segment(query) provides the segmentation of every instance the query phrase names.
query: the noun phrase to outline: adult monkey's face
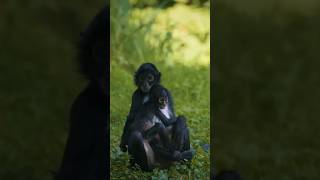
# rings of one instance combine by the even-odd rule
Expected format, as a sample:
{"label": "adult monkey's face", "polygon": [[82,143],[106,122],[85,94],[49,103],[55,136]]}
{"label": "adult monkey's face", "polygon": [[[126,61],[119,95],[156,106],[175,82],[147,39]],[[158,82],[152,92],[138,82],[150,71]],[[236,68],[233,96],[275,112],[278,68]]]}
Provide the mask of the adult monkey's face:
{"label": "adult monkey's face", "polygon": [[145,63],[141,65],[135,75],[135,83],[138,88],[144,93],[149,93],[149,92],[153,85],[157,84],[160,80],[161,74],[157,69],[156,66],[150,63]]}
{"label": "adult monkey's face", "polygon": [[139,85],[139,89],[140,88],[142,92],[147,93],[148,93],[153,85],[154,85],[155,81],[155,77],[152,73],[148,72],[145,73],[141,74],[140,74],[138,78]]}

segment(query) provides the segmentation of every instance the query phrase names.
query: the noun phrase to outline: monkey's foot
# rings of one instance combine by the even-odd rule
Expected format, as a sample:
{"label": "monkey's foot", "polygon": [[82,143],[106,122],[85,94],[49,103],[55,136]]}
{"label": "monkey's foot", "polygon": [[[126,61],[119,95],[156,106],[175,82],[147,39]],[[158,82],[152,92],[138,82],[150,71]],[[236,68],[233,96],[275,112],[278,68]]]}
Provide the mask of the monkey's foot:
{"label": "monkey's foot", "polygon": [[188,160],[188,161],[192,160],[192,159],[194,156],[196,152],[194,149],[189,149],[191,150],[183,151],[181,154],[181,159],[184,160]]}

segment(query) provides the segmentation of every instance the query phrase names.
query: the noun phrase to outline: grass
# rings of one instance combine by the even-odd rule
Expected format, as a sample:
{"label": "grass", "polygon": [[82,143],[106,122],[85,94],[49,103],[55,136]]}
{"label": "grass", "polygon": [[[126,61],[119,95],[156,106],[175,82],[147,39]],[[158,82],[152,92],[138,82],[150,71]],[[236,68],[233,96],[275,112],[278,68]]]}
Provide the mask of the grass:
{"label": "grass", "polygon": [[[111,179],[174,179],[182,177],[186,177],[190,179],[208,179],[210,173],[209,168],[210,166],[209,153],[204,151],[201,146],[210,143],[210,100],[209,87],[210,89],[209,46],[210,39],[209,34],[209,10],[206,8],[200,8],[190,7],[178,4],[171,8],[167,9],[148,8],[140,9],[131,9],[128,3],[115,1],[110,3],[115,7],[111,9],[111,43],[110,96],[110,118],[111,128],[110,132],[111,146]],[[176,113],[187,117],[187,123],[190,129],[191,141],[192,146],[196,149],[197,153],[191,163],[184,163],[175,165],[168,169],[157,169],[152,172],[143,172],[137,168],[132,170],[128,168],[129,162],[127,153],[122,153],[119,148],[120,139],[126,118],[130,108],[131,98],[132,94],[136,88],[133,82],[133,76],[135,71],[142,62],[152,62],[159,68],[162,74],[162,84],[171,91],[174,99]],[[181,18],[187,15],[194,18],[194,24],[190,24]],[[195,54],[191,56],[186,53],[193,50]],[[199,22],[195,20],[202,20]]]}
{"label": "grass", "polygon": [[181,66],[167,67],[160,64],[156,64],[163,75],[163,80],[162,84],[170,90],[174,98],[176,113],[186,116],[188,125],[190,129],[191,141],[192,146],[196,149],[197,155],[188,168],[187,169],[187,164],[177,165],[167,170],[158,170],[153,173],[145,173],[138,170],[129,170],[128,154],[120,152],[118,147],[120,140],[126,117],[130,108],[131,98],[132,93],[135,89],[133,82],[133,72],[127,72],[116,64],[112,64],[111,79],[111,95],[110,93],[111,109],[110,120],[111,126],[111,175],[112,179],[127,179],[125,178],[147,179],[150,177],[158,178],[162,176],[172,177],[189,176],[202,179],[208,177],[210,164],[209,159],[209,153],[205,152],[200,145],[209,144],[210,140],[209,134],[210,130],[209,121],[209,84],[205,82],[209,82],[209,68],[201,68],[197,69],[193,68],[189,68]]}

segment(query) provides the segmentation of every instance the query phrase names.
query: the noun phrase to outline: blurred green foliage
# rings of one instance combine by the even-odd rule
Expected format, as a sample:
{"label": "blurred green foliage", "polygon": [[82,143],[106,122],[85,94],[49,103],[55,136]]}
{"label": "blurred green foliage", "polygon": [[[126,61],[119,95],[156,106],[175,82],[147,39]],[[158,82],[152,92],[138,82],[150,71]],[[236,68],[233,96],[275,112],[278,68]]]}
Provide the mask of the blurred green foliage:
{"label": "blurred green foliage", "polygon": [[320,88],[319,69],[320,15],[319,11],[305,13],[278,6],[269,11],[265,11],[255,14],[249,14],[243,11],[236,10],[234,6],[216,2],[213,6],[213,61],[212,94],[214,127],[214,165],[218,171],[222,169],[237,169],[247,180],[268,179],[319,179],[320,158],[319,154],[320,144],[318,140]]}
{"label": "blurred green foliage", "polygon": [[23,179],[28,180],[41,180],[52,179],[50,171],[55,170],[59,167],[66,140],[70,106],[76,95],[80,93],[85,84],[84,80],[77,72],[77,65],[75,61],[75,45],[79,38],[80,33],[103,6],[106,2],[90,1],[61,1],[45,1],[35,0],[17,1],[1,0],[0,5],[0,85],[0,167],[0,179],[5,180]]}
{"label": "blurred green foliage", "polygon": [[[111,175],[112,179],[169,179],[181,177],[200,179],[209,179],[209,153],[205,152],[200,146],[210,143],[209,134],[210,130],[209,113],[209,94],[210,80],[209,69],[210,53],[209,44],[210,40],[209,15],[209,8],[205,7],[187,6],[183,3],[177,4],[169,8],[157,8],[153,7],[137,8],[133,8],[128,1],[119,1],[113,0],[111,3],[111,37],[110,102],[110,118],[111,128],[110,132],[111,144]],[[137,168],[131,169],[129,167],[128,154],[122,153],[118,147],[126,118],[130,108],[131,96],[135,89],[133,81],[133,76],[135,71],[142,62],[152,62],[159,68],[162,74],[162,84],[170,90],[174,98],[176,113],[187,117],[187,122],[190,129],[192,147],[196,148],[197,154],[192,163],[186,163],[178,164],[168,169],[161,170],[157,169],[150,173],[143,172]],[[194,51],[195,55],[185,55],[190,51]],[[190,22],[184,19],[185,16],[190,16]]]}
{"label": "blurred green foliage", "polygon": [[129,0],[130,4],[131,4],[135,7],[139,8],[143,8],[149,6],[157,7],[162,8],[164,8],[172,6],[178,3],[183,3],[187,5],[197,6],[204,7],[202,6],[207,6],[208,8],[210,1],[208,0]]}

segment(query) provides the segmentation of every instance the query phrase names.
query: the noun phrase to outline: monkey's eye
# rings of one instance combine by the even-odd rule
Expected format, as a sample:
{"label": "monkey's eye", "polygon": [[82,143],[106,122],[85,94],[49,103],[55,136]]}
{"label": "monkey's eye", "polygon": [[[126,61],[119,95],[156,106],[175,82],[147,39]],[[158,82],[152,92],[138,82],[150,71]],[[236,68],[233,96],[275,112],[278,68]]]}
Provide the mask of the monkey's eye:
{"label": "monkey's eye", "polygon": [[167,99],[164,97],[160,97],[159,99],[159,103],[162,104],[166,104],[167,103]]}
{"label": "monkey's eye", "polygon": [[148,81],[152,82],[154,80],[154,76],[153,75],[149,75],[148,77]]}
{"label": "monkey's eye", "polygon": [[159,98],[159,103],[161,103],[161,105],[164,101],[162,97]]}

